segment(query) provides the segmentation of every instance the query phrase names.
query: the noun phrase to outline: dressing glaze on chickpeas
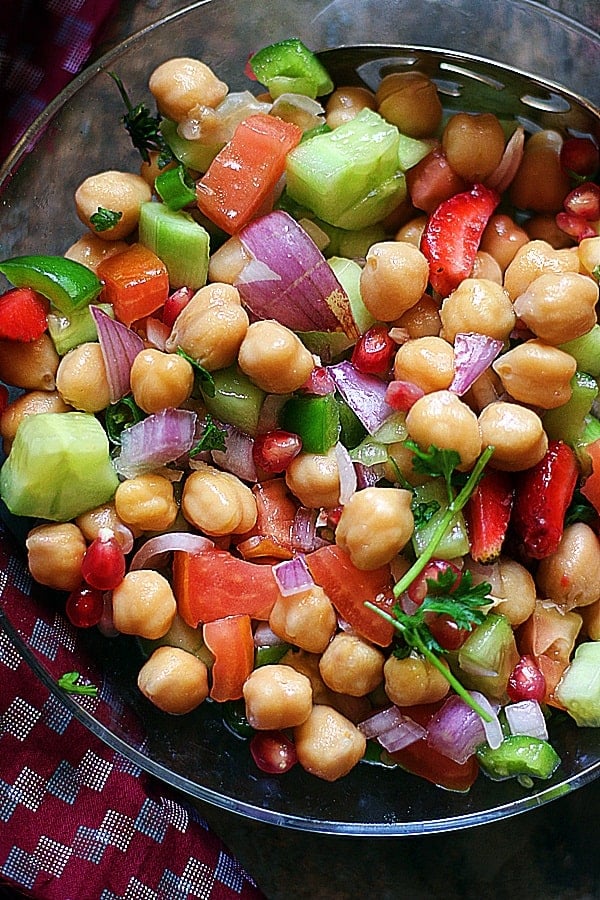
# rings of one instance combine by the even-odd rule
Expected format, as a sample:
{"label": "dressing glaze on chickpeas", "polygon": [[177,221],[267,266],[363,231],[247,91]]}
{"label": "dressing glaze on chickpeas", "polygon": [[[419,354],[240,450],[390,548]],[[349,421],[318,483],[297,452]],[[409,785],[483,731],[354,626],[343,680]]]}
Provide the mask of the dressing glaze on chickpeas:
{"label": "dressing glaze on chickpeas", "polygon": [[[584,368],[578,341],[596,333],[600,236],[587,236],[578,244],[557,218],[573,185],[560,160],[566,135],[542,128],[516,152],[507,124],[488,111],[445,114],[435,83],[420,71],[386,73],[377,89],[339,84],[326,100],[263,95],[260,105],[236,94],[201,60],[185,57],[164,61],[148,79],[155,103],[195,161],[184,172],[191,183],[200,181],[220,148],[252,114],[284,120],[305,134],[314,127],[340,137],[349,123],[368,110],[407,135],[414,162],[395,177],[401,185],[395,208],[361,230],[340,229],[303,208],[298,221],[339,277],[340,293],[328,296],[329,310],[353,320],[332,334],[282,324],[296,297],[291,290],[269,316],[257,314],[243,296],[251,271],[271,284],[280,277],[255,258],[239,234],[212,233],[206,284],[169,292],[167,303],[129,325],[143,345],[130,361],[128,395],[140,419],[183,411],[196,414],[192,446],[176,457],[121,476],[113,497],[67,522],[43,521],[30,530],[26,543],[30,573],[40,584],[74,595],[82,588],[88,548],[111,539],[135,564],[101,599],[117,632],[143,639],[148,658],[139,671],[138,687],[151,704],[171,715],[188,715],[206,700],[240,701],[254,736],[281,734],[305,770],[326,782],[342,778],[363,758],[367,744],[361,725],[375,713],[441,703],[453,696],[448,679],[473,628],[453,628],[452,664],[404,644],[389,622],[419,610],[418,575],[397,598],[392,590],[419,555],[417,533],[437,515],[453,512],[457,492],[448,479],[446,509],[435,492],[444,479],[417,462],[444,450],[456,454],[461,485],[490,451],[485,477],[511,486],[503,499],[511,510],[520,484],[556,451],[559,414],[579,401],[577,379]],[[475,552],[475,521],[468,505],[463,516],[466,551],[432,557],[431,565],[457,574],[448,595],[465,583],[490,585],[485,610],[509,629],[505,660],[536,657],[538,634],[548,627],[555,653],[548,674],[566,645],[565,671],[577,640],[600,640],[600,545],[598,520],[570,522],[546,557],[509,556],[510,541]],[[101,342],[90,336],[59,354],[48,332],[30,342],[0,341],[0,378],[26,392],[6,405],[0,417],[4,451],[9,454],[22,420],[40,413],[84,412],[105,422],[114,408],[114,386]],[[142,206],[160,201],[156,180],[180,164],[174,158],[165,165],[154,147],[138,172],[91,172],[74,193],[75,211],[87,231],[65,250],[65,257],[95,272],[137,243]],[[460,275],[435,291],[436,276],[461,262],[461,213],[453,213],[458,237],[447,258],[432,251],[432,215],[446,200],[498,189],[498,202],[477,225],[477,240]],[[213,421],[211,388],[220,377],[222,397],[236,409],[246,381],[261,400],[253,418]],[[314,400],[321,411],[333,397],[337,418],[298,423],[298,434],[280,428],[280,416],[291,399]],[[365,409],[334,378],[337,365],[349,365],[369,399]],[[255,211],[254,219],[287,202],[285,171]],[[580,439],[572,440],[578,486],[597,469]],[[221,686],[223,656],[234,655],[243,680]],[[509,701],[509,674],[496,677],[488,695],[503,705]],[[233,607],[224,609],[221,562],[233,572]],[[282,572],[296,563],[304,567],[299,586],[285,589]],[[425,620],[442,649],[443,617],[427,612]],[[183,207],[187,224],[205,221],[193,199]],[[93,216],[104,208],[116,217],[104,231]],[[303,444],[302,429],[324,447],[318,453]],[[555,704],[558,681],[548,685],[542,702]],[[158,556],[138,562],[154,538]],[[586,422],[593,412],[592,400],[578,415]],[[249,613],[244,604],[253,591],[258,597]],[[373,408],[386,413],[373,423]],[[197,602],[203,615],[189,613]]]}

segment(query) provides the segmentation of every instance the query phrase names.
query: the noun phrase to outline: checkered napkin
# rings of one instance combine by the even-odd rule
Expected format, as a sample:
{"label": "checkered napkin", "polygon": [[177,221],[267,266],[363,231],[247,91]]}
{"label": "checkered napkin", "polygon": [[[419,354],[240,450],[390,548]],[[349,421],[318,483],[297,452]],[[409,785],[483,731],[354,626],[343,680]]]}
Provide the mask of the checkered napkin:
{"label": "checkered napkin", "polygon": [[0,0],[0,114],[3,118],[0,133],[0,161],[4,158],[32,121],[85,64],[101,36],[104,27],[119,6],[119,0]]}
{"label": "checkered napkin", "polygon": [[[8,883],[26,896],[45,900],[171,900],[260,900],[263,895],[194,808],[95,737],[35,676],[2,629],[0,617],[0,885]],[[76,670],[86,672],[86,663],[77,657],[76,634],[62,618],[29,596],[30,579],[19,559],[15,556],[11,539],[0,529],[0,608],[53,675]],[[106,701],[99,697],[78,700],[99,716]]]}

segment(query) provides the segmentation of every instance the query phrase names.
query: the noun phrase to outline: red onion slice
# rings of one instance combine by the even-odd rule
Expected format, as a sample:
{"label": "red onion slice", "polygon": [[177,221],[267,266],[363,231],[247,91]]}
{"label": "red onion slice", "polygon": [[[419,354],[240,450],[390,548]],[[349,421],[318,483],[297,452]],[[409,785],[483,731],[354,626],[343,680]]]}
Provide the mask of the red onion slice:
{"label": "red onion slice", "polygon": [[548,733],[546,721],[540,705],[537,701],[525,700],[513,704],[509,704],[504,707],[504,710],[511,734],[518,735],[526,735],[544,740],[548,740]]}
{"label": "red onion slice", "polygon": [[395,412],[385,399],[387,383],[376,377],[371,375],[360,373],[349,361],[345,360],[333,366],[329,366],[327,370],[331,376],[339,392],[367,430],[372,435],[379,429],[389,415]]}
{"label": "red onion slice", "polygon": [[134,555],[129,566],[130,570],[159,567],[164,563],[166,555],[174,551],[182,551],[194,554],[210,549],[214,546],[213,542],[206,537],[189,532],[172,532],[155,536],[147,540]]}
{"label": "red onion slice", "polygon": [[269,622],[261,621],[257,624],[254,634],[254,647],[273,647],[281,645],[284,643],[280,637],[273,632],[268,623]]}
{"label": "red onion slice", "polygon": [[273,318],[294,331],[344,331],[353,341],[359,336],[351,311],[349,298],[327,261],[312,239],[296,221],[284,211],[276,210],[251,222],[240,231],[239,239],[252,259],[242,270],[235,283],[245,304],[255,317],[262,319]]}
{"label": "red onion slice", "polygon": [[504,193],[507,189],[515,176],[523,157],[525,138],[524,130],[522,126],[518,126],[509,140],[506,145],[500,162],[495,170],[485,182],[486,186],[495,190],[500,194]]}
{"label": "red onion slice", "polygon": [[368,739],[376,738],[381,734],[399,724],[402,720],[403,716],[398,707],[392,705],[377,712],[360,722],[357,727],[363,734]]}
{"label": "red onion slice", "polygon": [[426,729],[404,714],[395,706],[391,706],[374,714],[357,725],[359,729],[367,739],[377,739],[382,746],[390,753],[396,752],[411,744],[425,737],[427,733]]}
{"label": "red onion slice", "polygon": [[486,371],[502,350],[504,345],[502,341],[491,338],[483,334],[472,332],[470,333],[457,333],[454,344],[454,360],[455,374],[449,389],[460,396],[464,394],[484,371]]}
{"label": "red onion slice", "polygon": [[314,582],[303,555],[298,555],[292,559],[283,561],[274,565],[272,571],[280,591],[283,596],[289,596],[306,591],[314,586]]}
{"label": "red onion slice", "polygon": [[466,762],[473,754],[478,746],[485,741],[486,735],[483,721],[477,712],[470,707],[460,696],[452,694],[446,701],[437,713],[432,717],[427,730],[427,744],[441,754],[460,764]]}
{"label": "red onion slice", "polygon": [[352,459],[344,445],[338,442],[335,447],[335,453],[338,469],[340,485],[340,489],[339,500],[341,505],[345,505],[357,490],[357,476]]}
{"label": "red onion slice", "polygon": [[113,461],[117,472],[127,478],[134,477],[139,474],[157,469],[176,459],[189,451],[193,445],[197,414],[186,410],[169,408],[152,415],[122,431],[120,455]]}
{"label": "red onion slice", "polygon": [[97,329],[99,342],[105,366],[109,386],[111,403],[116,402],[130,391],[130,375],[131,367],[135,358],[144,347],[144,342],[136,333],[122,323],[113,319],[97,306],[91,305],[90,310]]}
{"label": "red onion slice", "polygon": [[296,512],[292,526],[291,539],[292,545],[295,550],[301,551],[307,553],[327,544],[328,542],[321,538],[317,532],[319,512],[317,509],[300,506]]}
{"label": "red onion slice", "polygon": [[223,469],[246,481],[257,482],[258,476],[252,453],[254,442],[253,438],[233,425],[218,422],[218,426],[227,432],[225,443],[226,447],[225,451],[217,450],[210,451],[214,462]]}
{"label": "red onion slice", "polygon": [[167,341],[172,330],[163,322],[155,317],[148,317],[145,322],[145,329],[147,341],[155,348],[161,351],[165,351]]}
{"label": "red onion slice", "polygon": [[489,722],[482,719],[485,734],[487,742],[492,749],[497,749],[503,741],[503,734],[501,725],[497,715],[496,709],[482,692],[474,691],[469,691],[470,695],[491,718]]}

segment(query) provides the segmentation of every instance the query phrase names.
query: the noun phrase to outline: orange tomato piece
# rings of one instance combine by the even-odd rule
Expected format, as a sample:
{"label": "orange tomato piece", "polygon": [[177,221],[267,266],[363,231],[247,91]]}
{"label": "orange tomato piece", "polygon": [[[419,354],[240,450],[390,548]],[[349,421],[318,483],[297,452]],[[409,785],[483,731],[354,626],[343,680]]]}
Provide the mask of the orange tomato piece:
{"label": "orange tomato piece", "polygon": [[300,142],[303,131],[296,125],[266,114],[257,114],[249,117],[238,125],[232,138],[218,154],[196,186],[198,206],[201,212],[228,234],[237,232],[254,217],[261,213],[270,211],[275,189],[284,172],[287,153]]}
{"label": "orange tomato piece", "polygon": [[240,699],[243,695],[243,684],[252,672],[254,664],[254,643],[250,617],[246,615],[234,615],[206,623],[203,628],[203,640],[214,657],[214,663],[211,669],[211,682],[210,697],[219,702]]}
{"label": "orange tomato piece", "polygon": [[263,565],[236,558],[229,551],[213,548],[193,554],[177,550],[173,555],[173,587],[178,606],[178,613],[191,628],[227,616],[246,614],[256,619],[267,620],[271,610],[280,593],[270,565]]}
{"label": "orange tomato piece", "polygon": [[252,490],[257,504],[257,518],[254,527],[239,538],[238,550],[246,558],[262,556],[270,556],[281,559],[291,558],[293,554],[292,539],[292,530],[298,505],[292,496],[283,478],[275,478],[253,485]]}
{"label": "orange tomato piece", "polygon": [[575,611],[561,612],[557,607],[537,601],[534,612],[518,631],[519,653],[531,655],[542,672],[546,681],[546,694],[544,702],[562,709],[562,705],[555,697],[555,690],[567,667],[583,622],[581,615]]}
{"label": "orange tomato piece", "polygon": [[103,260],[98,267],[97,275],[105,284],[100,298],[104,302],[112,304],[116,318],[127,326],[136,321],[150,315],[164,305],[169,293],[169,279],[166,267],[157,255],[140,243],[135,243],[126,250]]}
{"label": "orange tomato piece", "polygon": [[330,545],[307,554],[306,562],[315,582],[322,587],[340,615],[347,621],[358,634],[376,644],[384,647],[390,645],[393,635],[393,626],[387,621],[365,606],[365,601],[370,601],[388,611],[394,603],[389,565],[368,571],[359,570],[355,567],[347,553],[335,545]]}

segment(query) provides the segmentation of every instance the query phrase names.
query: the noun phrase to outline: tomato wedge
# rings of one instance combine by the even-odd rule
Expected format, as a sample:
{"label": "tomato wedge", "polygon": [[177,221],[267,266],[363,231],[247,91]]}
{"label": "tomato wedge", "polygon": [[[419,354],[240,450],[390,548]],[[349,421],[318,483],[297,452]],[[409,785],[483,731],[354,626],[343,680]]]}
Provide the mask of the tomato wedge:
{"label": "tomato wedge", "polygon": [[[425,737],[390,755],[391,758],[405,770],[448,790],[464,793],[468,792],[478,775],[479,769],[477,758],[473,755],[464,763],[460,764],[443,755],[428,745]],[[442,705],[443,701],[436,704],[421,705],[402,708],[401,712],[425,728],[433,716]]]}
{"label": "tomato wedge", "polygon": [[389,611],[394,602],[391,586],[391,574],[388,565],[374,570],[364,571],[355,567],[347,553],[335,545],[330,545],[312,552],[306,556],[306,561],[315,582],[322,587],[340,615],[349,623],[356,632],[366,639],[380,646],[387,646],[391,643],[393,635],[393,626],[364,605],[366,601],[370,601]]}
{"label": "tomato wedge", "polygon": [[274,604],[280,594],[270,565],[261,565],[237,558],[227,551],[212,548],[195,554],[179,551],[173,553],[173,586],[179,613],[186,623],[192,627],[228,616],[247,614],[256,619],[267,620]]}
{"label": "tomato wedge", "polygon": [[555,690],[567,667],[583,622],[581,615],[575,610],[563,612],[553,605],[546,605],[538,599],[533,613],[518,631],[518,645],[520,653],[531,655],[546,679],[546,695],[543,702],[556,707],[564,708],[555,696]]}
{"label": "tomato wedge", "polygon": [[246,615],[237,615],[219,619],[205,624],[203,628],[203,640],[214,657],[214,663],[211,669],[211,685],[210,696],[216,701],[221,702],[240,699],[243,694],[243,684],[252,672],[254,664],[254,644],[250,617]]}
{"label": "tomato wedge", "polygon": [[291,495],[284,479],[279,477],[255,484],[252,489],[257,505],[257,519],[253,528],[239,538],[238,548],[245,558],[261,556],[272,556],[279,559],[284,559],[293,557],[292,530],[297,509],[297,503]]}

